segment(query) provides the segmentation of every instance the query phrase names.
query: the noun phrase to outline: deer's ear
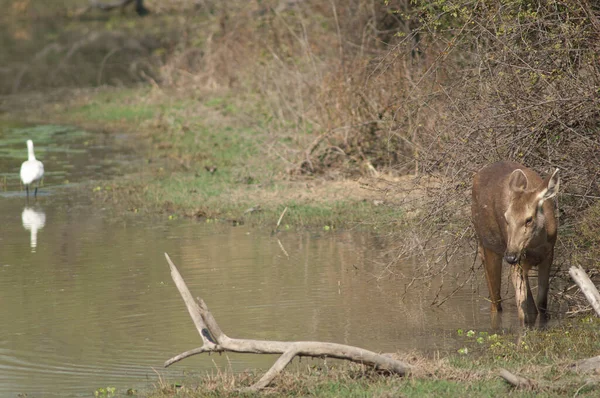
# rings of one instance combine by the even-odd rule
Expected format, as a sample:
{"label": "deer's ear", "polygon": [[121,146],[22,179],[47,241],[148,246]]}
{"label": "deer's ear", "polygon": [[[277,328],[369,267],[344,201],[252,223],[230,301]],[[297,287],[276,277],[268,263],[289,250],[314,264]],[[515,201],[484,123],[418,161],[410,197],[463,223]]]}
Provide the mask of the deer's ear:
{"label": "deer's ear", "polygon": [[538,195],[539,205],[542,206],[543,202],[555,196],[558,192],[560,182],[558,174],[559,170],[558,167],[550,176],[546,178],[543,188]]}
{"label": "deer's ear", "polygon": [[512,192],[522,192],[526,190],[528,185],[528,179],[521,169],[515,169],[511,174],[509,178],[509,187]]}

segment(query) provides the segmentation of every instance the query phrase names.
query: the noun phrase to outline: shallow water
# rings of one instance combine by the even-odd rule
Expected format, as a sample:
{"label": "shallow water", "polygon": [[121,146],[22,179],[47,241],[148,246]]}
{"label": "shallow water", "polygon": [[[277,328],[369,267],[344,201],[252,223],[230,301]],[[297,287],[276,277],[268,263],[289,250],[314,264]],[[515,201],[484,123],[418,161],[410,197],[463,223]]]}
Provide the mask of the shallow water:
{"label": "shallow water", "polygon": [[16,124],[0,124],[0,196],[6,196],[22,195],[19,174],[20,164],[27,159],[26,140],[31,138],[34,143],[34,149],[37,159],[43,161],[45,170],[43,184],[46,189],[41,189],[41,194],[46,194],[58,188],[64,188],[77,183],[119,175],[136,163],[129,152],[123,149],[122,142],[126,137],[116,137],[110,134],[97,132],[93,133],[73,127],[55,125],[31,126]]}
{"label": "shallow water", "polygon": [[[170,382],[182,380],[184,372],[223,369],[268,368],[274,357],[250,355],[196,356],[164,369],[162,362],[177,354],[202,344],[172,279],[162,253],[168,252],[185,279],[193,295],[204,298],[223,330],[232,337],[280,340],[318,340],[350,344],[382,352],[456,350],[464,341],[457,336],[456,329],[490,330],[488,303],[480,272],[439,307],[430,304],[451,294],[465,280],[472,265],[472,254],[449,263],[443,276],[423,283],[422,262],[416,260],[402,264],[391,278],[385,271],[387,260],[380,254],[389,249],[387,241],[373,234],[346,231],[314,233],[287,232],[276,235],[255,229],[194,221],[151,221],[135,216],[115,222],[109,210],[92,206],[87,192],[68,188],[78,182],[115,175],[132,160],[125,152],[112,150],[113,138],[87,133],[67,134],[63,143],[52,133],[34,135],[35,130],[5,128],[0,135],[0,165],[7,181],[0,199],[0,303],[0,396],[89,396],[100,387],[115,387],[122,392],[129,388],[143,389],[157,383],[157,371]],[[23,136],[32,133],[39,159],[45,163],[48,176],[37,200],[27,201],[18,184],[18,168],[26,153]],[[509,317],[506,321],[509,326],[517,321]]]}

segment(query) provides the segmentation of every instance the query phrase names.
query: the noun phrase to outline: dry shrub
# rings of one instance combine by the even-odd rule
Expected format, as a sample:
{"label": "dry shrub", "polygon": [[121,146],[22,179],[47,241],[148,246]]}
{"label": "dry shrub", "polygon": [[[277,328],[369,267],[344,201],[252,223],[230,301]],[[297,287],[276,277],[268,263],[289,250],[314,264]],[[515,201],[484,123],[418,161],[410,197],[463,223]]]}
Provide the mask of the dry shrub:
{"label": "dry shrub", "polygon": [[161,59],[152,53],[165,45],[163,41],[168,41],[168,35],[159,40],[150,35],[138,34],[131,29],[107,29],[100,22],[89,22],[87,27],[83,24],[76,27],[70,25],[68,30],[62,27],[68,22],[63,19],[47,19],[43,20],[23,19],[2,24],[0,30],[0,39],[7,41],[7,46],[3,50],[3,58],[0,67],[0,95],[46,90],[56,88],[74,88],[105,85],[122,86],[152,80]]}
{"label": "dry shrub", "polygon": [[[390,129],[391,134],[414,130],[409,120],[417,120],[415,134],[403,135],[416,149],[411,160],[422,174],[439,176],[441,182],[425,207],[422,228],[448,228],[448,221],[457,221],[456,215],[466,215],[459,224],[461,232],[468,221],[469,190],[472,174],[484,165],[502,159],[516,160],[545,174],[556,167],[561,168],[561,187],[560,212],[563,232],[567,231],[584,217],[596,217],[593,212],[584,212],[600,195],[600,136],[598,132],[600,111],[600,65],[598,56],[600,32],[599,8],[586,1],[567,2],[548,0],[544,1],[480,1],[475,7],[469,2],[414,2],[421,24],[418,29],[420,36],[420,46],[439,51],[433,62],[420,61],[421,73],[409,89],[410,96],[398,96],[404,100],[395,102],[395,114],[404,116],[405,120]],[[381,69],[382,76],[407,58],[407,54],[399,53]],[[566,233],[562,233],[564,247],[572,246]],[[407,51],[400,46],[393,51]],[[400,147],[399,152],[411,155]]]}
{"label": "dry shrub", "polygon": [[[366,164],[369,169],[397,168],[399,164],[413,168],[414,137],[421,121],[412,114],[398,113],[398,104],[412,99],[409,85],[419,78],[426,66],[423,53],[386,66],[386,58],[392,45],[398,44],[410,53],[418,42],[409,27],[413,22],[403,22],[394,10],[409,8],[409,1],[386,2],[358,0],[348,1],[289,1],[233,2],[218,8],[210,20],[199,23],[188,21],[184,35],[187,42],[163,67],[162,82],[170,85],[216,89],[223,87],[234,88],[239,93],[258,93],[271,119],[271,127],[285,134],[295,133],[294,139],[305,151],[295,151],[283,146],[277,149],[287,157],[292,165],[291,171],[305,173],[322,173],[335,169],[350,173],[361,172]],[[316,141],[306,131],[321,134]],[[401,31],[406,37],[397,37]],[[417,57],[420,61],[410,65]]]}
{"label": "dry shrub", "polygon": [[584,211],[579,223],[575,229],[575,233],[572,239],[569,240],[571,251],[575,262],[583,264],[590,268],[600,269],[600,201],[596,201],[596,203]]}

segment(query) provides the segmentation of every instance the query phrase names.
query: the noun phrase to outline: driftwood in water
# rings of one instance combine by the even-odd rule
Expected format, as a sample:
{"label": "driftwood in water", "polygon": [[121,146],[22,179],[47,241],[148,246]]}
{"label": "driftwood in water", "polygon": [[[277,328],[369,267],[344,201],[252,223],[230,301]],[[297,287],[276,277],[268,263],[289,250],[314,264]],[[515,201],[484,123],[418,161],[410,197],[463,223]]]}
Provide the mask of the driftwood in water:
{"label": "driftwood in water", "polygon": [[183,353],[164,362],[165,367],[193,355],[208,352],[229,352],[267,354],[283,354],[258,382],[248,389],[256,391],[265,388],[296,356],[303,357],[334,358],[347,360],[362,364],[371,366],[377,369],[404,376],[410,372],[411,366],[393,358],[360,348],[341,344],[311,341],[287,342],[230,338],[222,331],[203,300],[199,297],[197,303],[193,298],[188,288],[176,267],[165,252],[166,258],[171,270],[171,275],[185,303],[189,313],[203,341],[203,346]]}
{"label": "driftwood in water", "polygon": [[536,383],[532,380],[514,374],[505,369],[500,369],[500,376],[507,382],[513,386],[517,388],[528,389],[532,389],[536,387]]}
{"label": "driftwood in water", "polygon": [[577,267],[573,266],[569,269],[569,274],[579,287],[584,294],[586,298],[593,308],[598,316],[600,316],[600,294],[595,286],[587,275],[584,269],[580,266]]}

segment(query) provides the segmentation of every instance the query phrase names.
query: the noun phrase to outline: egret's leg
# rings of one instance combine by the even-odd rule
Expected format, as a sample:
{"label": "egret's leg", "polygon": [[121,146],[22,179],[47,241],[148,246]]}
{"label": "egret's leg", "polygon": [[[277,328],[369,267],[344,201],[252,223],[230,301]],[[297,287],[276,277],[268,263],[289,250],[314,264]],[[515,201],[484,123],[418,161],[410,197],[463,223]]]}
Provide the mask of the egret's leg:
{"label": "egret's leg", "polygon": [[37,193],[38,189],[40,186],[42,180],[41,179],[37,181],[37,184],[35,190],[35,196],[37,199]]}

